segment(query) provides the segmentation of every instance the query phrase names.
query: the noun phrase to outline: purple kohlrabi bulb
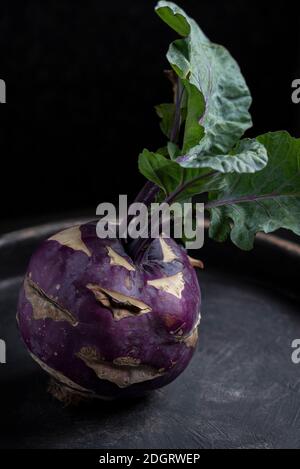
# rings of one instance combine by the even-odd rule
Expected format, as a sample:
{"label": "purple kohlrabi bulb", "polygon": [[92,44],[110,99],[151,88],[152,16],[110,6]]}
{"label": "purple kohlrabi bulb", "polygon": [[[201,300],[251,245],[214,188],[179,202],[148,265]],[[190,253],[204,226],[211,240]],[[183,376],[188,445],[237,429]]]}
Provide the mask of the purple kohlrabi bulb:
{"label": "purple kohlrabi bulb", "polygon": [[58,233],[42,243],[31,259],[20,294],[17,317],[22,338],[32,357],[53,379],[56,396],[62,398],[66,395],[109,398],[140,395],[146,391],[163,386],[175,379],[187,366],[193,354],[197,341],[197,328],[200,318],[200,291],[195,271],[184,249],[171,239],[161,238],[153,240],[138,264],[133,262],[119,239],[99,239],[96,234],[96,222],[75,226]]}

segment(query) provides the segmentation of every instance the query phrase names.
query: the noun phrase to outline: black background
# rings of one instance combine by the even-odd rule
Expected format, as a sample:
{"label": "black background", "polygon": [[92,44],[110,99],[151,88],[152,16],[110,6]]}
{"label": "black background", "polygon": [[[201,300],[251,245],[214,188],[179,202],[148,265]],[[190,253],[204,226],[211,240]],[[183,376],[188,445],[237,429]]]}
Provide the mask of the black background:
{"label": "black background", "polygon": [[[113,1],[107,2],[97,0],[79,1],[62,0],[56,1],[13,1],[1,3],[0,42],[1,46],[0,77],[7,83],[7,104],[1,107],[1,221],[16,218],[57,216],[87,208],[94,214],[96,205],[103,201],[115,201],[118,194],[125,193],[132,197],[143,183],[143,178],[138,174],[137,157],[143,146],[154,150],[164,143],[153,106],[171,100],[171,90],[162,72],[167,66],[165,55],[168,45],[176,36],[153,12],[154,1],[148,0]],[[300,77],[300,4],[293,2],[260,2],[201,0],[178,1],[196,20],[213,41],[225,45],[239,62],[253,95],[254,103],[252,107],[254,127],[248,135],[255,135],[270,130],[286,129],[296,136],[300,136],[300,107],[291,102],[291,81]]]}

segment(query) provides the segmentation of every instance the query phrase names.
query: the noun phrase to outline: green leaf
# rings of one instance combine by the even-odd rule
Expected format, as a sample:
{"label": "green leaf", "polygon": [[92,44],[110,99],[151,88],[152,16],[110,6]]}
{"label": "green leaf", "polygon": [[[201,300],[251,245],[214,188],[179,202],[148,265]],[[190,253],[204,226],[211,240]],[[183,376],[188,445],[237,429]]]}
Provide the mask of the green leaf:
{"label": "green leaf", "polygon": [[187,79],[182,81],[187,93],[187,100],[186,107],[187,111],[183,147],[183,153],[187,152],[198,144],[204,135],[204,128],[201,126],[199,124],[200,119],[203,114],[205,109],[205,105],[202,93],[198,90],[196,86],[192,85]]}
{"label": "green leaf", "polygon": [[139,168],[141,173],[147,178],[159,186],[167,195],[180,189],[175,200],[179,200],[214,189],[207,177],[213,172],[215,177],[221,173],[229,173],[233,172],[242,173],[252,173],[260,170],[266,166],[268,160],[266,150],[264,146],[255,140],[249,140],[247,139],[240,142],[232,154],[208,157],[203,157],[201,160],[197,159],[197,167],[191,168],[184,168],[178,162],[167,159],[162,155],[144,150],[139,158]]}
{"label": "green leaf", "polygon": [[[171,2],[161,1],[156,7],[156,12],[167,24],[185,38],[174,41],[171,45],[167,54],[168,61],[181,79],[186,80],[197,89],[202,96],[202,104],[190,100],[189,105],[193,108],[191,112],[193,116],[193,132],[190,128],[190,123],[185,126],[185,148],[187,157],[194,150],[191,145],[197,143],[197,155],[224,154],[228,153],[244,133],[252,124],[250,115],[248,111],[251,103],[251,96],[244,79],[236,62],[224,47],[211,43],[193,19],[189,18],[185,12]],[[195,121],[195,108],[199,108],[198,121],[200,129],[198,133],[199,141],[195,138],[190,141],[190,134],[194,135]],[[199,95],[194,97],[199,101]]]}
{"label": "green leaf", "polygon": [[272,232],[280,228],[287,228],[300,236],[300,139],[293,138],[285,131],[266,134],[258,137],[258,141],[267,149],[269,160],[266,168],[254,174],[228,174],[219,180],[219,189],[210,193],[209,200],[206,208],[210,210],[211,218],[210,237],[221,241],[229,231],[227,226],[231,226],[231,240],[239,247],[246,250],[251,249],[253,245],[255,234],[260,231],[267,233]]}
{"label": "green leaf", "polygon": [[157,13],[161,18],[164,21],[179,34],[182,36],[187,36],[190,32],[190,27],[185,15],[183,14],[181,9],[175,4],[171,2],[164,1],[160,1],[155,9]]}
{"label": "green leaf", "polygon": [[172,129],[175,112],[175,104],[171,103],[166,103],[155,106],[155,109],[157,114],[161,119],[160,127],[165,136],[169,139],[170,138]]}
{"label": "green leaf", "polygon": [[253,173],[261,170],[266,167],[268,160],[267,152],[264,145],[254,140],[246,139],[241,141],[230,155],[224,155],[208,157],[204,157],[198,161],[198,166],[194,168],[184,168],[181,181],[182,184],[188,184],[185,188],[182,194],[177,195],[177,201],[181,198],[191,197],[205,192],[214,190],[220,188],[220,183],[223,179],[223,174],[232,173]]}
{"label": "green leaf", "polygon": [[234,150],[228,155],[200,156],[196,153],[195,155],[191,154],[190,158],[182,157],[177,160],[182,166],[192,168],[210,168],[218,171],[222,173],[253,173],[261,170],[267,165],[268,159],[266,148],[255,139],[244,139],[238,143]]}
{"label": "green leaf", "polygon": [[159,147],[161,148],[157,149],[155,153],[157,153],[163,156],[168,157],[169,157],[169,153],[168,146],[163,146],[165,147]]}
{"label": "green leaf", "polygon": [[168,159],[160,154],[147,151],[145,148],[139,156],[139,170],[145,177],[157,185],[163,192],[160,196],[158,201],[162,201],[167,196],[173,193],[178,189],[182,189],[173,201],[182,202],[197,194],[212,190],[216,187],[215,178],[208,178],[211,172],[210,170],[182,168],[177,162]]}
{"label": "green leaf", "polygon": [[213,239],[219,242],[223,242],[226,241],[230,233],[231,229],[230,220],[228,219],[222,220],[222,214],[221,214],[219,209],[215,209],[211,211],[211,217],[209,231],[209,236]]}
{"label": "green leaf", "polygon": [[171,159],[172,160],[176,160],[180,154],[180,151],[178,145],[172,142],[168,142],[167,147],[168,154]]}
{"label": "green leaf", "polygon": [[176,163],[166,158],[160,154],[151,152],[146,149],[139,155],[139,169],[142,174],[148,179],[154,183],[162,189],[167,196],[180,182],[182,172],[182,168]]}

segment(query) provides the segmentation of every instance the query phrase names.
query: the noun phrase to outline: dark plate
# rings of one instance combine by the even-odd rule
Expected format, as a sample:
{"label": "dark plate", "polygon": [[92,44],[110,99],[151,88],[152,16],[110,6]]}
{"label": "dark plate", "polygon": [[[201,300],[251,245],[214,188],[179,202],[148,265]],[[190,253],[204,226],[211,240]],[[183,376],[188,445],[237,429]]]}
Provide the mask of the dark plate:
{"label": "dark plate", "polygon": [[229,244],[219,245],[208,240],[200,254],[207,268],[198,273],[203,294],[202,317],[199,346],[191,365],[175,382],[143,399],[128,401],[88,403],[75,408],[65,408],[46,392],[48,377],[29,357],[19,338],[15,322],[17,295],[29,257],[40,240],[71,222],[41,226],[11,233],[0,238],[0,337],[7,342],[7,364],[0,365],[0,415],[1,429],[0,448],[255,448],[300,447],[300,365],[292,364],[292,340],[300,338],[299,287],[300,248],[292,242],[273,236],[259,236],[254,251],[245,254]]}

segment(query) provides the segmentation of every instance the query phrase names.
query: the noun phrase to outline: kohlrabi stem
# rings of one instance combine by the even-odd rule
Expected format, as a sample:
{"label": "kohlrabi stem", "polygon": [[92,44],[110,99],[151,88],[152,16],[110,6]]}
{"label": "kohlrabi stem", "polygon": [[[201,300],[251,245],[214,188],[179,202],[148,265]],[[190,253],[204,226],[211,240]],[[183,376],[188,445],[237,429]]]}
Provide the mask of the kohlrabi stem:
{"label": "kohlrabi stem", "polygon": [[[177,77],[176,89],[174,97],[175,108],[175,112],[174,116],[172,129],[170,135],[170,142],[175,143],[178,141],[179,134],[181,123],[181,104],[183,96],[184,90],[180,79]],[[154,201],[159,191],[159,187],[151,181],[147,181],[147,182],[142,188],[136,197],[134,202],[139,202],[143,203],[148,206]],[[129,224],[133,217],[130,217],[128,222]]]}
{"label": "kohlrabi stem", "polygon": [[180,194],[195,183],[200,181],[211,177],[217,174],[219,172],[217,171],[212,171],[210,172],[196,177],[178,186],[178,188],[174,191],[165,199],[164,203],[168,203],[169,204],[173,203]]}
{"label": "kohlrabi stem", "polygon": [[[151,203],[155,201],[156,195],[157,195],[159,191],[159,187],[154,184],[153,182],[149,181],[147,181],[147,182],[142,188],[136,197],[134,201],[134,203],[143,203],[148,207]],[[128,226],[134,217],[134,215],[129,215],[128,218]]]}
{"label": "kohlrabi stem", "polygon": [[251,202],[259,200],[269,199],[271,198],[275,198],[280,195],[274,191],[273,193],[271,193],[260,195],[246,195],[231,199],[221,199],[209,202],[205,204],[205,208],[206,210],[227,205],[233,205],[238,203],[247,202]]}
{"label": "kohlrabi stem", "polygon": [[[178,76],[175,86],[174,100],[175,110],[172,128],[170,134],[170,142],[174,143],[178,142],[181,124],[181,105],[184,92],[184,88],[179,77]],[[148,180],[135,199],[135,202],[141,202],[149,206],[155,199],[160,190],[158,186]],[[172,203],[181,192],[185,190],[188,186],[201,179],[208,177],[208,174],[194,179],[186,183],[181,182],[177,189],[166,198],[164,202],[167,203]],[[148,243],[149,239],[140,238],[131,242],[130,249],[135,259],[139,256],[139,253],[143,251]],[[133,217],[129,217],[128,224],[132,221]],[[147,233],[149,229],[149,223],[147,226]]]}
{"label": "kohlrabi stem", "polygon": [[181,125],[181,104],[183,96],[184,89],[182,85],[181,81],[178,77],[177,81],[175,97],[175,112],[174,117],[173,124],[170,135],[170,142],[175,143],[177,143],[179,137],[179,133]]}
{"label": "kohlrabi stem", "polygon": [[136,197],[134,201],[135,203],[138,202],[142,202],[148,206],[150,203],[154,201],[156,196],[159,191],[159,187],[154,184],[153,182],[149,181],[147,181],[147,182],[140,191]]}
{"label": "kohlrabi stem", "polygon": [[[208,178],[212,177],[218,173],[218,171],[211,171],[211,172],[198,176],[193,179],[181,184],[171,193],[170,193],[162,203],[171,204],[176,201],[177,197],[183,192],[195,183]],[[135,240],[132,244],[131,249],[132,247],[132,253],[135,260],[139,260],[143,254],[147,246],[151,240],[151,236],[149,236],[149,229],[151,224],[151,217],[149,217],[148,225],[144,231],[139,239]],[[148,234],[147,238],[142,237],[144,234]]]}

